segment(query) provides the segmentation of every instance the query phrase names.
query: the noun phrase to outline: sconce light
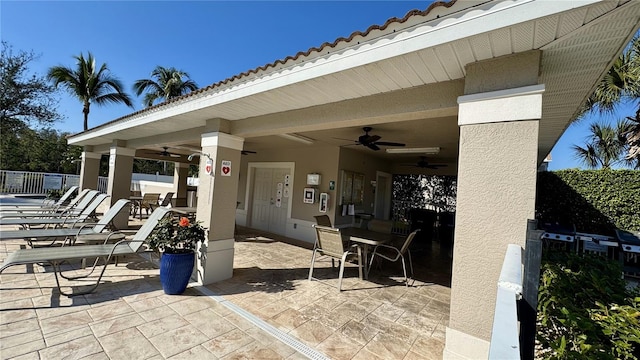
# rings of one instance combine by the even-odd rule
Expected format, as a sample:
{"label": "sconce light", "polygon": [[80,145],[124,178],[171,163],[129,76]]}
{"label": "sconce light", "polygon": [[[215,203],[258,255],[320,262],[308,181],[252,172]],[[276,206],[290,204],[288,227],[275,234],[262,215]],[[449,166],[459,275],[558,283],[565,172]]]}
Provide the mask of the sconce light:
{"label": "sconce light", "polygon": [[190,161],[192,160],[194,156],[206,156],[209,160],[213,160],[210,156],[209,154],[198,152],[197,152],[188,156],[187,160]]}

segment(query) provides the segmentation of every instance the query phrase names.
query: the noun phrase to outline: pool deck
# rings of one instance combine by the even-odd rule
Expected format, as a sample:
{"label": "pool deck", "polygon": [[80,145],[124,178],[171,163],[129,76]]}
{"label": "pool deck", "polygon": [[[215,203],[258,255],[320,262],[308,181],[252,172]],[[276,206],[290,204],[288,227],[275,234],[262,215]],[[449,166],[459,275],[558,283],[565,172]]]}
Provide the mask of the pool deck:
{"label": "pool deck", "polygon": [[[414,256],[415,281],[409,288],[404,285],[401,268],[389,263],[373,270],[368,280],[358,280],[356,266],[348,263],[341,293],[336,289],[337,271],[331,269],[330,261],[316,262],[318,271],[313,273],[322,281],[307,281],[312,251],[306,247],[293,245],[291,239],[241,229],[236,237],[233,278],[203,287],[193,283],[183,295],[167,295],[162,291],[157,265],[141,256],[133,256],[108,266],[102,283],[93,293],[69,298],[58,293],[50,266],[15,266],[0,274],[0,359],[178,359],[182,358],[231,359],[300,359],[307,358],[356,359],[441,359],[444,346],[445,328],[448,324],[450,295],[450,262],[436,257]],[[10,252],[27,246],[25,240],[0,241],[0,261]],[[87,282],[75,282],[63,290],[75,291]],[[131,226],[139,225],[132,218]]]}

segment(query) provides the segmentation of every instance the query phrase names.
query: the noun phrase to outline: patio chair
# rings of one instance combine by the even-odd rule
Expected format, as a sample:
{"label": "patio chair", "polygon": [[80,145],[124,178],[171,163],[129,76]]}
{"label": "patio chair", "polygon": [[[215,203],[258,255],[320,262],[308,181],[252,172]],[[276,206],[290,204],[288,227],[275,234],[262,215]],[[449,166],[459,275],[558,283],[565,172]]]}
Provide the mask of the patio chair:
{"label": "patio chair", "polygon": [[77,215],[71,212],[67,213],[62,213],[55,215],[50,214],[27,216],[22,216],[15,218],[4,217],[0,219],[0,225],[18,225],[23,229],[30,229],[34,226],[42,226],[46,228],[50,226],[57,227],[71,226],[72,227],[87,221],[95,212],[100,205],[110,195],[106,194],[99,194]]}
{"label": "patio chair", "polygon": [[150,203],[150,207],[153,212],[157,207],[166,207],[171,204],[171,201],[173,197],[174,193],[175,192],[168,192],[163,199],[161,203],[157,204]]}
{"label": "patio chair", "polygon": [[[105,239],[105,244],[95,245],[73,246],[24,249],[17,250],[9,255],[0,268],[0,273],[9,267],[19,265],[43,263],[48,263],[52,265],[58,290],[61,294],[69,297],[79,295],[90,293],[98,287],[101,279],[111,259],[116,256],[129,255],[136,254],[142,249],[142,245],[160,220],[171,210],[167,208],[157,208],[136,233],[131,240],[121,240],[114,244],[107,244]],[[59,276],[68,280],[72,280],[86,278],[92,274],[96,267],[100,258],[104,259],[104,265],[95,283],[89,286],[87,290],[81,291],[74,293],[67,293],[63,292],[60,286]],[[81,260],[87,258],[97,258],[92,268],[87,274],[71,277],[63,275],[61,271],[60,264],[71,260]]]}
{"label": "patio chair", "polygon": [[71,197],[78,191],[79,187],[77,186],[72,186],[56,201],[48,204],[46,198],[41,205],[4,205],[0,206],[0,211],[15,211],[21,209],[26,210],[31,209],[36,210],[40,210],[46,208],[52,209],[64,206],[71,201]]}
{"label": "patio chair", "polygon": [[104,234],[105,230],[112,226],[112,222],[119,213],[126,210],[131,200],[125,199],[120,199],[107,211],[97,223],[86,223],[82,226],[77,228],[42,229],[3,231],[0,232],[0,240],[24,238],[30,246],[34,246],[33,241],[40,241],[47,240],[51,241],[51,245],[59,239],[67,239],[84,235]]}
{"label": "patio chair", "polygon": [[79,207],[83,208],[87,206],[91,201],[100,192],[96,190],[85,189],[66,206],[60,206],[53,208],[44,207],[38,208],[17,208],[12,210],[0,211],[0,218],[47,214],[52,215],[59,214],[65,212],[73,211]]}
{"label": "patio chair", "polygon": [[319,216],[314,216],[314,217],[316,221],[317,225],[329,227],[333,227],[331,221],[330,217],[327,215],[317,215]]}
{"label": "patio chair", "polygon": [[150,212],[154,212],[152,206],[158,206],[158,202],[160,197],[160,193],[145,193],[140,201],[140,205],[139,203],[140,209],[140,219],[142,219],[142,209],[144,209],[147,215],[148,216]]}
{"label": "patio chair", "polygon": [[406,286],[409,287],[405,261],[405,255],[408,259],[412,277],[413,279],[413,271],[410,248],[411,243],[420,229],[417,229],[408,235],[400,248],[390,245],[383,245],[385,244],[378,245],[374,248],[368,268],[370,269],[376,256],[394,262],[401,260],[405,279]]}
{"label": "patio chair", "polygon": [[318,255],[330,257],[332,260],[332,270],[333,268],[333,259],[339,260],[340,267],[339,274],[338,290],[341,291],[344,268],[346,261],[351,259],[355,256],[357,256],[359,274],[359,278],[363,279],[362,264],[362,256],[361,247],[354,245],[345,248],[342,235],[339,229],[316,225],[315,226],[317,238],[316,246],[313,251],[308,280],[319,280],[313,277],[313,273],[316,257]]}

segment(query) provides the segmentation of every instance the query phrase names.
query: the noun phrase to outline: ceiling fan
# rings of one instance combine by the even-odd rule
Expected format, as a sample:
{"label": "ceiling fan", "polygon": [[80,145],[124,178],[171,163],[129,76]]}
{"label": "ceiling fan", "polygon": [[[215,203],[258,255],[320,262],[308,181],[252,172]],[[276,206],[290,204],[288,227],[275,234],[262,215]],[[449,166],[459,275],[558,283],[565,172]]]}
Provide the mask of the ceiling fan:
{"label": "ceiling fan", "polygon": [[254,154],[258,153],[256,151],[244,150],[242,150],[241,153],[243,155]]}
{"label": "ceiling fan", "polygon": [[177,158],[181,157],[181,155],[176,153],[172,153],[168,151],[169,147],[165,147],[167,146],[163,147],[163,151],[154,153],[157,154],[163,157],[172,157]]}
{"label": "ceiling fan", "polygon": [[369,133],[372,129],[372,127],[363,127],[364,135],[359,136],[354,145],[362,145],[367,147],[375,151],[381,150],[379,146],[392,146],[403,147],[406,145],[403,143],[392,142],[378,141],[382,138],[378,135],[370,135]]}
{"label": "ceiling fan", "polygon": [[445,164],[433,164],[428,162],[426,156],[420,156],[420,158],[417,163],[407,164],[402,164],[402,166],[410,166],[420,168],[432,169],[436,169],[448,166]]}

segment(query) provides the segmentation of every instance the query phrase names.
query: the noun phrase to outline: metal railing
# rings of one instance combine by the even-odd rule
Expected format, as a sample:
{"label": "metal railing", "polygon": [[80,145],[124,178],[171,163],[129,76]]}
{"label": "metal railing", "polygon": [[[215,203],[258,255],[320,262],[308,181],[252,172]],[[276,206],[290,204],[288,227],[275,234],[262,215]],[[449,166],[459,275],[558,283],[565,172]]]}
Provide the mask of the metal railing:
{"label": "metal railing", "polygon": [[[0,170],[0,193],[5,194],[25,194],[41,196],[46,194],[51,190],[65,190],[72,186],[79,185],[80,175],[37,172]],[[108,178],[100,176],[98,179],[98,190],[106,193],[107,189]]]}

